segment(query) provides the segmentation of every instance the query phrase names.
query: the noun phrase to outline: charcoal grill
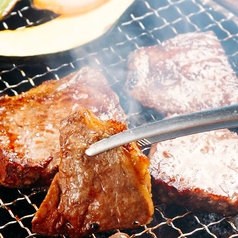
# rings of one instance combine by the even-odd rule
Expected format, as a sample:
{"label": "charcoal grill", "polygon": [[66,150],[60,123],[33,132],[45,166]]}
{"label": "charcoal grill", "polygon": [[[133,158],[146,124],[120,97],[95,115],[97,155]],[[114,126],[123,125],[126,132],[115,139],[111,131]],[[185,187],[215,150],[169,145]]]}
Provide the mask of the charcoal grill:
{"label": "charcoal grill", "polygon": [[[129,100],[123,89],[125,77],[126,58],[130,52],[142,46],[158,44],[181,33],[205,31],[212,30],[216,34],[224,49],[234,71],[238,76],[238,23],[237,10],[226,4],[230,0],[224,1],[200,0],[136,0],[135,2],[111,29],[102,37],[76,49],[54,54],[31,57],[8,57],[0,56],[0,95],[15,95],[34,87],[49,79],[58,79],[87,65],[102,70],[112,87],[119,95],[122,105],[130,119],[130,126],[132,127],[155,120],[161,119],[161,115],[150,109],[143,108],[139,103]],[[238,237],[238,217],[224,217],[217,214],[201,212],[192,212],[181,206],[173,205],[157,204],[155,208],[154,220],[148,225],[135,230],[119,231],[118,230],[107,233],[91,235],[95,237],[108,237],[118,232],[124,232],[133,237],[161,237],[165,238],[186,237],[225,237]],[[11,189],[0,187],[0,238],[21,237],[39,237],[31,232],[31,221],[46,193],[46,190],[18,189]],[[24,27],[41,24],[52,19],[57,16],[47,11],[38,11],[31,8],[29,1],[19,1],[9,16],[0,23],[0,30]],[[144,153],[148,153],[149,147],[143,148]],[[235,0],[230,2],[234,4]]]}

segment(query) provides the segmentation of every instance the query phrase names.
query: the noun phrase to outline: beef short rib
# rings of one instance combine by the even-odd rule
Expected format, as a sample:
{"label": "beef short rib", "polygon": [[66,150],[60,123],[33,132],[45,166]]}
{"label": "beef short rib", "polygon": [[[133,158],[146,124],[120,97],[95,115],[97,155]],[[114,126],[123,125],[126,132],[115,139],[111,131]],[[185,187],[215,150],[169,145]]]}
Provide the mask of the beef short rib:
{"label": "beef short rib", "polygon": [[12,97],[6,96],[0,97],[0,184],[10,187],[20,187],[42,185],[49,185],[49,184],[57,170],[59,159],[60,146],[59,145],[59,126],[61,120],[78,110],[84,108],[88,108],[102,119],[107,119],[112,118],[124,121],[126,117],[119,103],[119,99],[109,86],[104,76],[98,70],[84,68],[79,71],[59,80],[54,80],[48,81],[22,94]]}
{"label": "beef short rib", "polygon": [[148,168],[149,164],[149,160],[140,150],[135,142],[103,152],[95,156],[89,157],[85,154],[85,150],[91,144],[101,139],[120,132],[126,129],[125,124],[114,120],[103,121],[98,118],[87,110],[81,110],[62,121],[60,129],[61,161],[59,167],[59,171],[54,178],[44,201],[43,201],[32,222],[34,232],[44,235],[51,236],[61,234],[73,237],[79,237],[96,232],[100,232],[114,229],[133,228],[148,223],[151,219],[154,210],[151,195],[151,182]]}

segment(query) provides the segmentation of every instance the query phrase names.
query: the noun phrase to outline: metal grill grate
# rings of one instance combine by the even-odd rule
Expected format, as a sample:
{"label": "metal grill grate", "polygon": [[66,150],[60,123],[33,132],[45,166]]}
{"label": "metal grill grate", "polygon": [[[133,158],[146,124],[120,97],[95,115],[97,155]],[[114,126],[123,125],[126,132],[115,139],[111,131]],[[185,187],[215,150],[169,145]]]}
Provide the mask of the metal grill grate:
{"label": "metal grill grate", "polygon": [[[194,31],[214,31],[221,43],[234,70],[238,76],[238,18],[230,11],[210,0],[159,0],[137,0],[135,3],[111,30],[99,39],[86,45],[77,48],[73,50],[45,56],[19,58],[15,56],[11,58],[0,56],[0,95],[15,95],[36,86],[49,79],[58,79],[86,65],[102,69],[112,87],[119,95],[125,111],[130,114],[131,126],[162,118],[152,110],[146,109],[134,102],[130,102],[123,91],[123,87],[125,76],[126,58],[129,53],[138,47],[157,44],[178,34]],[[238,217],[226,218],[216,214],[188,211],[186,208],[174,205],[160,205],[155,207],[155,213],[153,221],[146,227],[142,227],[137,230],[122,231],[133,237],[186,237],[225,237],[238,237]],[[0,188],[0,238],[19,237],[37,237],[31,230],[31,220],[47,192],[39,190],[23,190]],[[20,1],[7,19],[0,23],[0,30],[24,27],[40,24],[55,17],[52,13],[45,11],[37,11],[31,8],[30,1]],[[98,237],[108,237],[116,232],[94,235]],[[148,152],[149,148],[144,148],[144,153]]]}

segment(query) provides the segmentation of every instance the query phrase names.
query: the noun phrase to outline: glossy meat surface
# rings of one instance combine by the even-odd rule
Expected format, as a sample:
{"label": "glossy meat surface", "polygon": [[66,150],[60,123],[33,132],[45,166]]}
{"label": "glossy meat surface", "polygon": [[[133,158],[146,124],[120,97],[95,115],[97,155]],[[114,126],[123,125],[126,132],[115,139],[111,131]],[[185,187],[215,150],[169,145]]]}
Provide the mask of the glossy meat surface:
{"label": "glossy meat surface", "polygon": [[191,135],[162,142],[153,145],[149,156],[151,164],[150,167],[150,172],[153,178],[153,198],[159,202],[183,205],[194,210],[201,210],[218,213],[225,215],[238,215],[238,162],[237,158],[238,154],[238,135],[234,132],[225,129],[220,130]]}
{"label": "glossy meat surface", "polygon": [[128,62],[128,69],[129,69],[126,86],[128,92],[145,106],[153,109],[165,115],[169,113],[188,113],[200,110],[223,106],[238,102],[238,96],[237,91],[238,89],[237,78],[230,65],[220,42],[212,31],[207,32],[181,34],[162,43],[164,44],[140,48],[129,55]]}
{"label": "glossy meat surface", "polygon": [[88,68],[84,68],[79,71],[59,80],[53,80],[46,82],[39,86],[17,96],[12,97],[6,96],[0,98],[0,184],[11,187],[20,187],[31,186],[36,183],[45,185],[49,184],[58,167],[60,147],[59,144],[59,126],[61,120],[78,110],[84,108],[88,108],[102,119],[107,119],[112,118],[125,121],[125,114],[120,106],[118,97],[109,87],[105,77],[98,71]]}
{"label": "glossy meat surface", "polygon": [[149,222],[154,211],[151,196],[151,182],[148,168],[149,164],[148,158],[141,152],[136,143],[132,143],[107,151],[95,156],[89,157],[85,154],[85,150],[91,144],[96,141],[122,131],[126,129],[126,125],[120,122],[112,120],[104,121],[100,120],[88,110],[83,110],[76,113],[63,121],[60,128],[60,141],[62,157],[58,172],[56,175],[44,200],[36,214],[32,222],[34,232],[44,235],[52,235],[63,234],[72,237],[78,237],[96,232],[105,231],[120,228],[133,228]]}

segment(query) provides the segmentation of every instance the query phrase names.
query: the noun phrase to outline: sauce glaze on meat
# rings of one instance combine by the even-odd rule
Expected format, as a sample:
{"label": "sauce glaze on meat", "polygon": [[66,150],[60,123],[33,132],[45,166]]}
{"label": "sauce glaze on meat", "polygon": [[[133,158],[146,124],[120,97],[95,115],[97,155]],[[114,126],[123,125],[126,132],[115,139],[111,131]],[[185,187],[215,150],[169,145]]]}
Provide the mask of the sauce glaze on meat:
{"label": "sauce glaze on meat", "polygon": [[126,125],[120,122],[112,120],[104,121],[100,120],[87,110],[82,110],[63,120],[60,129],[60,141],[62,158],[59,167],[59,171],[54,178],[45,199],[36,214],[32,222],[34,232],[44,235],[54,235],[63,234],[72,237],[78,237],[96,232],[105,231],[115,229],[132,228],[149,223],[154,211],[151,195],[151,183],[149,171],[149,160],[140,150],[136,143],[132,143],[106,151],[95,156],[89,157],[84,153],[87,147],[96,141],[122,131],[126,129]]}
{"label": "sauce glaze on meat", "polygon": [[19,187],[32,186],[36,184],[41,185],[49,185],[49,184],[57,170],[60,156],[59,135],[59,126],[61,120],[78,110],[84,108],[88,108],[102,119],[107,119],[112,118],[125,121],[126,117],[119,103],[118,97],[110,88],[105,78],[99,71],[87,68],[84,68],[79,71],[59,80],[54,80],[48,81],[39,86],[17,96],[10,97],[4,96],[0,98],[0,184],[11,187]]}

